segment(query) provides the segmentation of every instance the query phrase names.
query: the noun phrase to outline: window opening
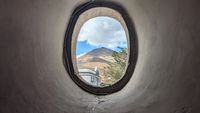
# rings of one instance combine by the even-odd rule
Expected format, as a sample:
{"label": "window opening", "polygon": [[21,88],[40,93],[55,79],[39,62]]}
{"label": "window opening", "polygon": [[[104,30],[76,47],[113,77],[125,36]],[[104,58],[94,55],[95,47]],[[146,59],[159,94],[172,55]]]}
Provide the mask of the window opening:
{"label": "window opening", "polygon": [[131,77],[134,71],[137,59],[137,40],[135,30],[132,22],[130,18],[125,9],[121,6],[113,2],[103,1],[92,1],[82,4],[76,8],[72,14],[71,18],[69,22],[65,36],[64,51],[64,63],[67,71],[69,75],[72,79],[79,87],[88,92],[94,94],[99,95],[103,95],[110,94],[116,92],[120,90],[127,84]]}

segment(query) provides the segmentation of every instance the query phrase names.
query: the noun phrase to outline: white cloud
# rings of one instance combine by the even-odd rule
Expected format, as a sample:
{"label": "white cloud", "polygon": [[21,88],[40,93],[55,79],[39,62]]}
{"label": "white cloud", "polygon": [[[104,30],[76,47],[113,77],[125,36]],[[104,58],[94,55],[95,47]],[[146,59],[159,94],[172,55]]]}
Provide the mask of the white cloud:
{"label": "white cloud", "polygon": [[81,29],[78,37],[78,41],[85,41],[89,44],[98,47],[105,47],[113,49],[119,46],[123,47],[127,47],[127,42],[125,32],[123,28],[120,23],[116,20],[110,17],[106,17],[100,16],[102,17],[96,17],[91,19],[84,23],[84,24]]}

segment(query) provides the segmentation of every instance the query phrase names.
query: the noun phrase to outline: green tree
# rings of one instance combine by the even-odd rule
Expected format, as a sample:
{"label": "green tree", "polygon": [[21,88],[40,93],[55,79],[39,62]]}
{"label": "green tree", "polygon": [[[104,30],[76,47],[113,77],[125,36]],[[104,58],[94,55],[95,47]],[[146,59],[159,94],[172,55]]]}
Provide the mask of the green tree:
{"label": "green tree", "polygon": [[128,57],[127,53],[127,49],[125,48],[117,47],[121,50],[118,52],[116,52],[116,51],[112,53],[112,57],[114,58],[115,62],[111,64],[109,64],[108,68],[107,66],[108,70],[108,74],[112,81],[112,82],[116,82],[117,81],[125,74],[125,70],[127,63],[127,55]]}

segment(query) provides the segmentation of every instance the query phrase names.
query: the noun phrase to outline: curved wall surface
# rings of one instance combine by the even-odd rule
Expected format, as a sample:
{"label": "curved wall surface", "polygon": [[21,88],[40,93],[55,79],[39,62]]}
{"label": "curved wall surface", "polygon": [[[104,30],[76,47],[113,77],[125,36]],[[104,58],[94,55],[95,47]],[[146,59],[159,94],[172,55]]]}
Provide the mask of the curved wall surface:
{"label": "curved wall surface", "polygon": [[134,22],[138,38],[138,59],[134,73],[131,79],[125,87],[120,91],[116,93],[104,96],[98,96],[87,93],[78,87],[71,79],[67,73],[63,63],[63,48],[65,31],[71,14],[75,7],[86,1],[80,0],[28,0],[1,0],[0,3],[0,91],[0,113],[200,113],[200,12],[200,4],[199,0],[153,0],[149,1],[145,0],[114,0],[125,8]]}

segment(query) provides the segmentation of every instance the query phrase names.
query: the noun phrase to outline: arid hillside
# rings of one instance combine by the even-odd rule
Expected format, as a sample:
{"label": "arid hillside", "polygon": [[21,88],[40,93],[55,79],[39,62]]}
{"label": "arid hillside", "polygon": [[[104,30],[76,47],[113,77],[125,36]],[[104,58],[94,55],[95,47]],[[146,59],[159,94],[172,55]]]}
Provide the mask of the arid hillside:
{"label": "arid hillside", "polygon": [[93,50],[82,56],[77,58],[78,66],[79,69],[86,68],[90,69],[94,69],[96,67],[99,69],[101,78],[101,82],[105,84],[109,84],[111,82],[108,77],[107,74],[107,66],[112,63],[114,63],[114,57],[113,59],[112,54],[114,51],[110,49],[103,47],[102,48],[98,48]]}

